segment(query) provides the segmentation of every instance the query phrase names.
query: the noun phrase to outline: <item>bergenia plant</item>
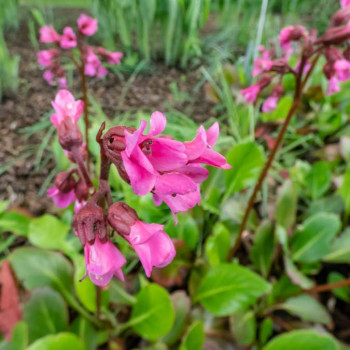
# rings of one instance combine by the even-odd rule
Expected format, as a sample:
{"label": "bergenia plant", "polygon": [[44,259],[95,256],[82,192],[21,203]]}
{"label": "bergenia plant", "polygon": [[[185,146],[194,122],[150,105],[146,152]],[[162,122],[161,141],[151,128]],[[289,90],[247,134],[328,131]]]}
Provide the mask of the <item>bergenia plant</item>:
{"label": "bergenia plant", "polygon": [[[240,91],[246,102],[256,104],[260,93],[269,88],[271,92],[260,108],[263,112],[268,113],[276,109],[279,100],[284,94],[282,80],[285,75],[293,75],[295,82],[294,97],[293,102],[277,137],[274,141],[270,155],[258,179],[249,201],[241,224],[239,237],[229,253],[230,259],[240,246],[241,239],[251,210],[254,204],[256,196],[260,189],[271,165],[292,117],[300,105],[302,94],[319,59],[323,57],[325,61],[323,72],[328,81],[326,94],[331,95],[341,90],[340,83],[350,79],[350,0],[340,0],[341,7],[333,16],[329,27],[324,34],[318,37],[315,30],[308,31],[304,26],[289,26],[282,29],[279,35],[279,47],[275,47],[273,41],[269,49],[262,46],[259,49],[261,56],[255,60],[252,75],[258,79],[253,85]],[[294,66],[290,62],[297,62]],[[298,59],[293,61],[292,57]]]}
{"label": "bergenia plant", "polygon": [[49,189],[48,196],[52,197],[58,207],[63,208],[75,202],[75,215],[73,221],[74,230],[84,248],[86,263],[86,273],[97,286],[105,286],[114,275],[123,281],[122,267],[127,261],[110,239],[108,226],[127,241],[137,253],[147,276],[151,275],[152,267],[164,267],[172,261],[176,253],[173,242],[159,224],[142,222],[133,208],[122,202],[113,203],[110,187],[108,181],[109,171],[112,164],[116,167],[122,179],[130,185],[135,194],[141,196],[151,193],[157,207],[163,202],[169,206],[176,220],[177,213],[186,211],[201,203],[200,185],[210,174],[203,164],[225,169],[231,168],[224,157],[213,149],[219,135],[219,126],[216,121],[207,131],[201,125],[194,139],[183,143],[173,139],[168,135],[162,134],[166,126],[166,117],[159,111],[152,113],[148,133],[144,133],[148,122],[142,120],[139,129],[123,126],[114,126],[104,133],[104,122],[95,138],[100,146],[101,167],[98,188],[95,189],[85,166],[86,149],[77,122],[83,111],[83,101],[76,101],[68,90],[60,90],[52,104],[55,112],[50,118],[57,130],[59,142],[72,164],[72,169],[58,174],[55,180],[55,186]]}
{"label": "bergenia plant", "polygon": [[87,91],[86,76],[95,76],[102,79],[108,72],[107,68],[102,63],[107,63],[111,65],[120,65],[123,53],[119,52],[112,52],[102,47],[88,44],[87,39],[95,34],[98,28],[98,20],[88,16],[82,13],[77,20],[77,29],[76,33],[71,27],[64,27],[62,34],[57,33],[52,25],[45,25],[40,30],[40,37],[39,42],[47,44],[51,44],[51,48],[39,51],[37,54],[38,63],[44,68],[43,78],[52,86],[56,81],[60,88],[67,89],[68,87],[66,75],[64,68],[63,59],[67,59],[71,60],[78,71],[81,79],[81,89],[83,94],[84,104],[84,117],[86,142],[89,143],[88,132],[88,96]]}

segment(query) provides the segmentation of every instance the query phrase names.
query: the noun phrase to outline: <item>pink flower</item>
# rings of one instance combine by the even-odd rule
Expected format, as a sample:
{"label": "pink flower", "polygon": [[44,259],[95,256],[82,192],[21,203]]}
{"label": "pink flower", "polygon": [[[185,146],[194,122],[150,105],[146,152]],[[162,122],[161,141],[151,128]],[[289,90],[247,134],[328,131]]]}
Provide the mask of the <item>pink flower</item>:
{"label": "pink flower", "polygon": [[270,59],[262,58],[257,58],[254,62],[254,67],[252,73],[253,78],[263,72],[266,72],[270,70],[272,66],[272,63]]}
{"label": "pink flower", "polygon": [[[123,273],[121,267],[126,263],[126,259],[124,257],[114,244],[108,240],[105,244],[101,242],[97,235],[94,242],[92,245],[88,244],[85,244],[84,250],[86,266],[86,274],[95,285],[99,286],[103,286],[107,285],[114,276],[118,277],[120,280],[124,281]],[[82,277],[85,278],[86,276]]]}
{"label": "pink flower", "polygon": [[102,57],[106,58],[109,64],[118,64],[118,66],[121,62],[121,58],[123,57],[123,53],[121,52],[111,52],[107,50],[102,47],[98,47],[98,55],[99,53]]}
{"label": "pink flower", "polygon": [[52,25],[46,25],[40,28],[40,42],[45,43],[50,43],[59,42],[60,40],[60,36],[54,29]]}
{"label": "pink flower", "polygon": [[345,81],[349,79],[350,79],[350,62],[345,59],[339,59],[341,60],[337,60],[334,64],[334,70],[337,77],[339,81]]}
{"label": "pink flower", "polygon": [[63,77],[59,77],[58,80],[58,86],[63,89],[67,89],[68,87],[68,85],[67,80],[65,76],[61,76]]}
{"label": "pink flower", "polygon": [[268,113],[276,109],[278,100],[279,98],[278,96],[274,96],[272,95],[267,98],[262,107],[262,111],[265,113]]}
{"label": "pink flower", "polygon": [[82,34],[89,36],[91,36],[95,34],[97,30],[98,22],[98,20],[88,16],[84,14],[81,14],[78,19],[77,21],[79,30]]}
{"label": "pink flower", "polygon": [[133,247],[138,255],[146,273],[147,277],[151,277],[152,267],[163,267],[171,263],[176,254],[176,251],[173,243],[169,236],[163,231],[164,225],[150,224],[137,220],[131,227],[129,235],[125,235],[124,237]]}
{"label": "pink flower", "polygon": [[328,82],[327,92],[326,93],[327,95],[331,95],[335,93],[340,91],[339,82],[336,76],[334,76],[330,78]]}
{"label": "pink flower", "polygon": [[44,67],[47,67],[51,65],[53,58],[58,56],[59,55],[59,51],[57,49],[53,48],[52,49],[46,50],[42,50],[37,53],[37,55],[38,63]]}
{"label": "pink flower", "polygon": [[290,39],[291,33],[293,32],[294,28],[293,26],[289,26],[282,29],[279,35],[279,39],[280,45],[282,49],[285,53],[286,55],[290,55],[292,51],[292,43]]}
{"label": "pink flower", "polygon": [[51,115],[50,119],[56,129],[66,116],[67,117],[71,118],[74,124],[76,124],[78,120],[81,116],[83,112],[83,108],[84,104],[83,101],[79,100],[76,101],[71,93],[67,90],[60,90],[56,95],[55,99],[52,103],[55,113]]}
{"label": "pink flower", "polygon": [[72,28],[70,27],[65,27],[63,31],[63,34],[60,41],[60,46],[64,49],[69,49],[73,48],[77,46],[77,39],[75,34]]}
{"label": "pink flower", "polygon": [[345,7],[350,6],[350,0],[340,0],[340,5],[343,9]]}
{"label": "pink flower", "polygon": [[261,87],[257,84],[255,84],[245,89],[241,90],[241,93],[244,97],[246,102],[249,103],[254,103],[261,89]]}
{"label": "pink flower", "polygon": [[48,70],[46,70],[43,75],[43,79],[50,85],[54,84],[53,83],[54,75],[52,71]]}
{"label": "pink flower", "polygon": [[91,48],[88,48],[85,59],[85,74],[89,76],[96,76],[100,78],[106,75],[108,72],[106,68],[102,66],[102,64],[98,57],[96,55]]}
{"label": "pink flower", "polygon": [[66,193],[64,193],[60,192],[58,188],[55,186],[50,188],[49,188],[47,192],[47,197],[52,198],[53,202],[54,202],[55,206],[62,209],[67,207],[75,201],[76,197],[73,189]]}

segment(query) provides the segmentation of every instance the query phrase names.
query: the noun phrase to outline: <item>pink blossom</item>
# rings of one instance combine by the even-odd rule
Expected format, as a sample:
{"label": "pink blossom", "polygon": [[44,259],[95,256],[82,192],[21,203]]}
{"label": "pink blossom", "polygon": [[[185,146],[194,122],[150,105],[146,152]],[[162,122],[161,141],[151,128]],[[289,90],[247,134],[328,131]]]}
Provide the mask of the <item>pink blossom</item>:
{"label": "pink blossom", "polygon": [[274,96],[272,95],[267,98],[262,107],[262,111],[265,113],[269,113],[274,110],[276,109],[278,100],[279,98],[278,96]]}
{"label": "pink blossom", "polygon": [[45,43],[50,43],[59,42],[60,40],[60,36],[54,29],[52,25],[46,25],[40,28],[40,42]]}
{"label": "pink blossom", "polygon": [[342,8],[349,6],[350,6],[350,0],[340,0],[340,4]]}
{"label": "pink blossom", "polygon": [[340,91],[339,82],[336,76],[334,76],[330,78],[328,82],[327,92],[326,93],[327,95],[331,95],[335,93]]}
{"label": "pink blossom", "polygon": [[257,58],[254,62],[254,68],[253,66],[252,76],[254,77],[258,75],[263,72],[266,72],[270,70],[272,66],[272,62],[270,59],[262,58]]}
{"label": "pink blossom", "polygon": [[84,200],[80,202],[79,200],[75,200],[74,211],[75,215],[76,214],[86,205],[86,201],[84,201]]}
{"label": "pink blossom", "polygon": [[88,48],[85,58],[85,74],[89,76],[93,76],[102,77],[106,75],[108,71],[107,70],[107,69],[103,67],[101,62],[94,52],[93,52],[92,48]]}
{"label": "pink blossom", "polygon": [[171,263],[176,254],[176,251],[173,243],[169,236],[163,231],[164,226],[157,224],[150,224],[137,220],[131,227],[129,235],[125,235],[124,238],[129,241],[129,242],[135,250],[138,255],[146,273],[147,277],[151,277],[152,267],[163,267]]}
{"label": "pink blossom", "polygon": [[255,84],[245,89],[241,90],[241,93],[244,97],[246,102],[249,103],[254,103],[261,89],[261,87],[257,84]]}
{"label": "pink blossom", "polygon": [[83,108],[84,104],[83,101],[79,100],[76,101],[71,93],[67,90],[60,90],[56,95],[55,99],[52,103],[55,113],[51,115],[50,119],[56,129],[66,116],[67,117],[71,118],[74,124],[76,124],[78,120],[81,116],[83,112]]}
{"label": "pink blossom", "polygon": [[121,62],[121,58],[123,57],[123,53],[121,52],[112,52],[107,50],[102,47],[98,47],[98,54],[102,55],[101,56],[106,58],[109,64],[118,64],[118,66]]}
{"label": "pink blossom", "polygon": [[55,206],[62,209],[67,207],[75,201],[76,197],[73,189],[66,193],[64,193],[60,192],[58,188],[55,186],[50,188],[49,188],[47,192],[47,197],[52,198],[53,202],[54,202]]}
{"label": "pink blossom", "polygon": [[63,89],[67,89],[68,87],[68,85],[67,80],[65,76],[61,76],[63,77],[59,77],[58,80],[58,86]]}
{"label": "pink blossom", "polygon": [[42,50],[37,53],[37,55],[38,63],[44,67],[47,67],[51,65],[53,58],[58,56],[59,55],[59,51],[57,49],[53,48],[52,49],[46,50]]}
{"label": "pink blossom", "polygon": [[63,31],[63,34],[60,41],[60,46],[64,49],[69,49],[73,48],[77,46],[77,40],[76,35],[71,27],[65,27]]}
{"label": "pink blossom", "polygon": [[91,36],[95,34],[97,30],[98,22],[98,20],[86,15],[87,14],[81,14],[78,19],[77,21],[79,30],[82,34],[89,36]]}
{"label": "pink blossom", "polygon": [[124,281],[123,273],[121,268],[126,262],[126,260],[122,254],[113,243],[108,240],[106,243],[102,243],[97,235],[94,242],[92,245],[88,244],[85,244],[84,250],[86,266],[86,274],[95,285],[99,286],[103,286],[107,285],[114,276],[118,277],[120,280]]}
{"label": "pink blossom", "polygon": [[54,75],[52,71],[50,70],[46,70],[43,75],[43,79],[50,85],[54,84],[53,83]]}
{"label": "pink blossom", "polygon": [[292,43],[290,38],[291,34],[294,30],[294,28],[293,26],[289,26],[282,29],[279,35],[279,39],[280,45],[283,51],[284,51],[286,55],[290,55],[292,51]]}
{"label": "pink blossom", "polygon": [[348,60],[344,59],[339,59],[341,60],[337,60],[334,64],[334,70],[336,75],[340,82],[341,81],[345,81],[349,79],[350,79],[350,63]]}

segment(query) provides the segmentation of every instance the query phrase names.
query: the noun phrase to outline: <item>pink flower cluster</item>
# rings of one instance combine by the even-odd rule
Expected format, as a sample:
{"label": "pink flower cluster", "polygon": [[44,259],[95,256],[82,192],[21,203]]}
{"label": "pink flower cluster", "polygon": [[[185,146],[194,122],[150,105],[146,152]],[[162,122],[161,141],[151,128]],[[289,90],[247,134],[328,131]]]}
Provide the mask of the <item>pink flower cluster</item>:
{"label": "pink flower cluster", "polygon": [[45,25],[40,30],[40,42],[54,44],[56,47],[46,50],[38,51],[37,56],[39,64],[45,68],[43,77],[51,86],[56,77],[58,84],[61,88],[67,88],[67,82],[64,70],[61,64],[61,58],[69,53],[69,50],[76,48],[80,50],[81,66],[77,68],[83,67],[85,75],[101,77],[105,76],[108,72],[106,68],[102,65],[101,59],[110,64],[119,64],[123,55],[121,52],[112,52],[100,47],[88,45],[84,42],[84,37],[88,36],[92,36],[97,32],[98,26],[98,20],[90,17],[82,13],[77,21],[78,33],[77,35],[71,27],[65,27],[61,35],[56,32],[52,25]]}
{"label": "pink flower cluster", "polygon": [[[108,174],[111,163],[115,164],[123,180],[129,183],[136,194],[142,196],[152,192],[155,205],[160,205],[163,201],[168,205],[176,218],[176,213],[186,211],[200,203],[200,184],[208,177],[209,171],[201,165],[209,165],[224,169],[231,168],[224,157],[213,149],[219,135],[219,126],[216,121],[207,131],[200,125],[194,140],[186,142],[180,142],[167,135],[161,135],[166,126],[166,117],[160,112],[154,112],[151,117],[149,132],[145,133],[147,123],[143,121],[138,129],[121,126],[113,127],[102,136],[103,125],[100,130],[97,138],[101,147],[101,174],[99,187],[89,199],[92,184],[84,165],[85,146],[77,122],[83,113],[83,102],[75,99],[68,90],[60,90],[52,103],[55,113],[51,115],[51,121],[57,130],[60,144],[76,168],[57,174],[55,181],[55,186],[49,189],[48,196],[53,198],[54,203],[62,209],[75,202],[74,231],[83,245],[86,262],[86,273],[95,285],[104,286],[115,276],[124,281],[122,266],[127,262],[116,246],[112,243],[107,234],[109,225],[132,246],[139,257],[147,276],[151,276],[153,267],[164,267],[174,259],[176,252],[172,241],[163,229],[163,225],[142,222],[134,210],[126,204],[121,202],[113,203],[108,184]],[[103,198],[108,204],[107,214],[101,204]]]}

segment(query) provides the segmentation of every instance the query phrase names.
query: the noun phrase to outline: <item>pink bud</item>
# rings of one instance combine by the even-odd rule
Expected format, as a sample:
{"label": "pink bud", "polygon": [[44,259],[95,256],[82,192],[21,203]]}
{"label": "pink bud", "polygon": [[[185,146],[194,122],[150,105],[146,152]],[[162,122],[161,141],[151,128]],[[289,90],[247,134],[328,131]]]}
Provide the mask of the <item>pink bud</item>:
{"label": "pink bud", "polygon": [[255,84],[245,89],[241,90],[241,93],[245,99],[246,102],[249,103],[254,103],[261,89],[259,85]]}
{"label": "pink bud", "polygon": [[91,36],[95,34],[97,30],[98,22],[98,20],[88,16],[84,14],[81,14],[78,19],[77,21],[79,30],[82,34],[89,36]]}
{"label": "pink bud", "polygon": [[328,86],[326,94],[329,95],[331,95],[335,93],[340,91],[339,83],[338,79],[334,76],[330,78],[328,82]]}

